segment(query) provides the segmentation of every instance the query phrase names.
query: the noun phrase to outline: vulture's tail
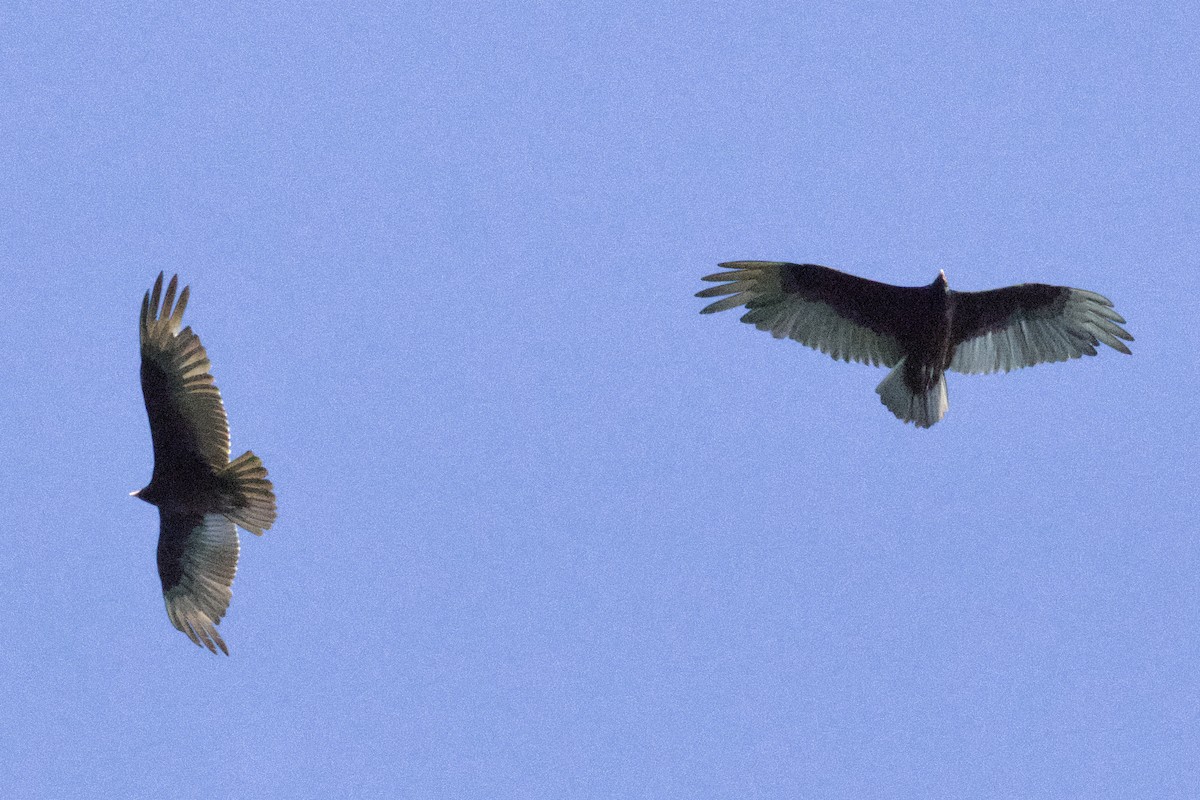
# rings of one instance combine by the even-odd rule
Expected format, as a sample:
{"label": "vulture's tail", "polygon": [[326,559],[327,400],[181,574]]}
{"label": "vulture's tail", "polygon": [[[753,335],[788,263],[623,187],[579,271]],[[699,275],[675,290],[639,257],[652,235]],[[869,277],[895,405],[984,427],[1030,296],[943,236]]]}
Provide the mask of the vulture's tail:
{"label": "vulture's tail", "polygon": [[944,374],[938,374],[936,382],[929,388],[919,393],[911,387],[906,379],[905,365],[906,359],[902,359],[876,388],[883,404],[904,422],[912,422],[918,427],[928,428],[943,418],[948,408],[948,401]]}
{"label": "vulture's tail", "polygon": [[276,518],[276,502],[272,484],[267,478],[267,471],[259,458],[248,451],[230,463],[222,470],[221,476],[228,484],[230,508],[223,513],[228,519],[249,532],[260,535],[273,524]]}

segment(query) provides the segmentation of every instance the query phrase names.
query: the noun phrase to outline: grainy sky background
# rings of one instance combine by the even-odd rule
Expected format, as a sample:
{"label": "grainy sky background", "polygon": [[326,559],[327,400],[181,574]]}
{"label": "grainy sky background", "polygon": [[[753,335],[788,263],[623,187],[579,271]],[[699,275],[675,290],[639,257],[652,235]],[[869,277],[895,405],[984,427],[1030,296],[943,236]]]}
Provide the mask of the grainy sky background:
{"label": "grainy sky background", "polygon": [[[824,798],[1196,797],[1200,792],[1200,544],[1196,523],[1198,159],[1200,30],[1192,6],[880,4],[435,3],[284,4],[201,11],[179,4],[8,4],[0,24],[0,393],[3,514],[0,775],[5,797]],[[735,312],[701,318],[695,292],[718,261],[751,258],[815,261],[895,284],[927,284],[941,268],[959,290],[1045,280],[1103,292],[1129,320],[1135,351],[989,377],[950,376],[948,417],[928,432],[899,424],[872,393],[884,371],[842,363],[739,324]],[[281,518],[263,539],[245,535],[232,607],[221,628],[233,656],[213,657],[169,626],[155,568],[156,510],[126,495],[149,480],[152,459],[138,376],[136,320],[141,297],[161,269],[193,286],[187,319],[207,345],[231,420],[234,453],[254,448],[276,481]]]}

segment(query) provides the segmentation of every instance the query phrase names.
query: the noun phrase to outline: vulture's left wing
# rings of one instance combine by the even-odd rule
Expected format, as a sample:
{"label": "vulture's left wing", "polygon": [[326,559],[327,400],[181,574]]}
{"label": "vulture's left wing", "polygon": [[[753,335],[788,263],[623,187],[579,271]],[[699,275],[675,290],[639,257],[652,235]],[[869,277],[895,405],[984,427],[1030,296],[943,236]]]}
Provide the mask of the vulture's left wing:
{"label": "vulture's left wing", "polygon": [[706,298],[730,295],[703,308],[701,313],[712,313],[743,305],[749,310],[740,320],[769,332],[777,338],[789,337],[840,360],[852,360],[873,365],[895,366],[905,354],[902,344],[912,323],[911,316],[919,289],[894,286],[861,278],[818,265],[778,262],[740,261],[719,264],[731,271],[705,276],[703,280],[724,283],[696,293],[696,297]]}
{"label": "vulture's left wing", "polygon": [[1118,324],[1125,322],[1107,298],[1089,291],[1045,284],[1022,284],[1000,289],[978,292],[952,292],[952,318],[951,343],[955,348],[949,369],[963,373],[987,373],[1011,370],[1046,362],[1055,362],[1096,354],[1096,345],[1103,343],[1125,354],[1132,352],[1121,340],[1132,341],[1133,337]]}
{"label": "vulture's left wing", "polygon": [[176,300],[177,277],[172,277],[163,296],[163,276],[161,272],[151,292],[147,292],[142,305],[139,325],[142,362],[141,379],[151,429],[155,458],[155,471],[193,463],[199,458],[213,469],[220,469],[228,463],[230,445],[227,419],[220,393],[209,370],[211,365],[203,345],[190,327],[180,329],[188,298],[188,287],[184,288]]}

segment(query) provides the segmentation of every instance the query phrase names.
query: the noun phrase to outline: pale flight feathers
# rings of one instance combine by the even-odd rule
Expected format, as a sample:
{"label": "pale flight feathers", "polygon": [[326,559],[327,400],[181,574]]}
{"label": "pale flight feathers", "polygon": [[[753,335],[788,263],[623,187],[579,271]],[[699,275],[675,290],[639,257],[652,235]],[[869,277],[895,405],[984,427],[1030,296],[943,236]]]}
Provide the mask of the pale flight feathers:
{"label": "pale flight feathers", "polygon": [[[199,518],[162,517],[163,535],[188,537],[179,561],[181,577],[176,585],[163,593],[168,616],[173,625],[198,645],[204,646],[215,653],[218,648],[228,656],[228,649],[216,627],[228,608],[232,596],[231,587],[236,571],[239,552],[239,541],[234,524],[222,514],[212,513]],[[179,526],[184,529],[167,530],[169,526]]]}
{"label": "pale flight feathers", "polygon": [[[1011,370],[1043,363],[1055,362],[1097,354],[1096,345],[1103,344],[1125,354],[1132,354],[1122,340],[1132,341],[1133,337],[1119,325],[1126,320],[1113,309],[1111,301],[1097,293],[1078,289],[1068,289],[1062,303],[1043,309],[1020,309],[1014,312],[1002,328],[982,332],[959,343],[948,369],[961,373],[980,374]],[[986,293],[959,293],[960,303],[966,298]]]}
{"label": "pale flight feathers", "polygon": [[166,381],[165,391],[176,412],[186,420],[190,431],[196,436],[195,447],[213,468],[221,468],[228,463],[230,448],[228,422],[219,391],[210,372],[211,364],[199,339],[189,327],[179,330],[188,298],[189,288],[185,287],[179,298],[178,304],[172,309],[178,277],[171,278],[160,311],[159,298],[163,277],[161,273],[152,291],[147,293],[143,301],[140,323],[141,356],[156,365]]}
{"label": "pale flight feathers", "polygon": [[705,276],[702,281],[727,282],[698,292],[696,297],[709,298],[729,295],[703,308],[700,313],[709,314],[744,305],[748,310],[740,320],[770,333],[776,338],[791,338],[839,360],[860,362],[874,366],[895,366],[903,356],[903,349],[895,338],[872,330],[846,318],[827,303],[809,300],[783,290],[779,269],[784,262],[743,261],[720,264],[737,269]]}

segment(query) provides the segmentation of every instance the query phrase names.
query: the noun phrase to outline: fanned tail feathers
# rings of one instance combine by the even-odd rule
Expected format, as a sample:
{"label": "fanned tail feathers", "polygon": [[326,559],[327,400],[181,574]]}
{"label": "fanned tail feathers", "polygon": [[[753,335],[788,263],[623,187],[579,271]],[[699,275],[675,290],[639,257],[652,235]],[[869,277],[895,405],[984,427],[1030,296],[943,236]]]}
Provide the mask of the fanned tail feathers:
{"label": "fanned tail feathers", "polygon": [[250,450],[227,464],[220,475],[228,482],[231,506],[223,512],[228,519],[249,532],[260,535],[272,525],[276,518],[276,502],[272,484],[267,478],[267,472],[261,460]]}
{"label": "fanned tail feathers", "polygon": [[936,383],[923,393],[917,394],[906,382],[904,373],[905,359],[903,358],[876,388],[883,404],[896,416],[904,422],[911,422],[918,427],[928,428],[942,419],[948,409],[948,400],[944,373],[940,374]]}

